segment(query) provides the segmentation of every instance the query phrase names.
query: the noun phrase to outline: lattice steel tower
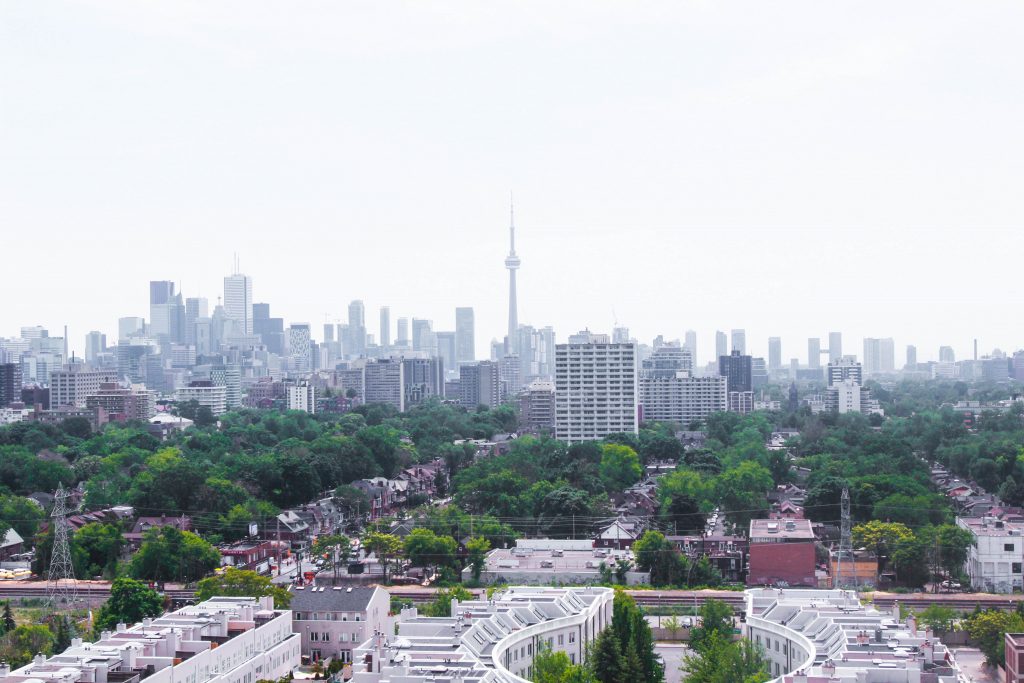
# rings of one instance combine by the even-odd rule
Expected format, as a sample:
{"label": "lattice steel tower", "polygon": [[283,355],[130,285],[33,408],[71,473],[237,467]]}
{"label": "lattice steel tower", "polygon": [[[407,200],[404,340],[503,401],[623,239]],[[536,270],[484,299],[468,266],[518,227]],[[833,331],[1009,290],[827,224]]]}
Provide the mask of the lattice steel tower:
{"label": "lattice steel tower", "polygon": [[53,522],[53,540],[50,565],[47,576],[47,591],[48,599],[52,607],[73,607],[77,600],[77,586],[70,552],[67,516],[67,502],[68,492],[60,485],[56,493],[54,507],[51,515]]}
{"label": "lattice steel tower", "polygon": [[[836,572],[834,587],[841,588],[856,584],[856,569],[852,545],[851,517],[850,512],[850,501],[848,488],[844,487],[841,498],[841,531],[840,544],[837,555]],[[850,576],[844,576],[844,562],[849,566],[846,571]]]}

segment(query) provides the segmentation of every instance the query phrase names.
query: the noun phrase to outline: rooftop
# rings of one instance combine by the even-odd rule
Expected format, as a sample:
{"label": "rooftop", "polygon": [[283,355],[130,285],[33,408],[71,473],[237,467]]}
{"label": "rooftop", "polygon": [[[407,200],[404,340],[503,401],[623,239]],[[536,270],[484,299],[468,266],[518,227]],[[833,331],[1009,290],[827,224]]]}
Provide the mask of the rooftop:
{"label": "rooftop", "polygon": [[752,543],[781,540],[804,540],[813,541],[815,537],[810,520],[802,519],[751,519],[749,537]]}

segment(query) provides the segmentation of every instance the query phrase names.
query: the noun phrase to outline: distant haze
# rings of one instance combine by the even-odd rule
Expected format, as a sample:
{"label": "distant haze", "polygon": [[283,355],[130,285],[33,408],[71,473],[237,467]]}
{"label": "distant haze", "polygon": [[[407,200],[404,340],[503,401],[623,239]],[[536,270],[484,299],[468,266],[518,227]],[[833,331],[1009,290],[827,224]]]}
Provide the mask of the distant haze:
{"label": "distant haze", "polygon": [[311,323],[317,339],[325,319],[343,318],[351,298],[367,302],[367,328],[377,333],[377,306],[390,304],[392,316],[433,318],[437,330],[453,329],[456,305],[476,308],[478,356],[504,332],[507,318],[508,192],[516,202],[520,322],[555,327],[559,341],[584,326],[608,332],[616,319],[642,341],[699,330],[699,359],[710,358],[715,329],[747,328],[748,350],[767,355],[767,336],[783,336],[783,357],[806,359],[808,337],[844,331],[844,351],[861,355],[861,336],[894,337],[898,367],[907,343],[917,344],[919,360],[936,359],[941,343],[967,358],[975,336],[982,352],[1023,347],[1020,323],[1024,122],[1024,5],[1010,2],[952,3],[692,2],[340,3],[178,2],[11,2],[0,5],[0,336],[16,336],[22,324],[70,328],[71,346],[81,352],[86,331],[99,328],[115,339],[117,316],[148,316],[148,280],[174,279],[188,296],[206,296],[214,306],[235,253],[274,316]]}

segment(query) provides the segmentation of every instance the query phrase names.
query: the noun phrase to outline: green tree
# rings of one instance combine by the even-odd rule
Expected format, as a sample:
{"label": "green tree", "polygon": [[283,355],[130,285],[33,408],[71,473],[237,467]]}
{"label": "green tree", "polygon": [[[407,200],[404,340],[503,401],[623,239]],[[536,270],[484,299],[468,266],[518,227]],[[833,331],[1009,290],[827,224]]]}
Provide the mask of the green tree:
{"label": "green tree", "polygon": [[273,597],[275,608],[284,610],[290,605],[291,595],[287,589],[273,583],[270,577],[263,576],[255,572],[229,567],[219,575],[205,578],[197,583],[196,599],[200,601],[206,600],[214,596]]}
{"label": "green tree", "polygon": [[959,616],[958,612],[954,609],[950,607],[936,604],[931,604],[916,615],[918,622],[939,632],[948,632],[953,630],[953,627]]}
{"label": "green tree", "polygon": [[370,532],[363,540],[363,544],[367,550],[375,555],[382,566],[384,583],[388,583],[388,572],[391,564],[397,562],[403,548],[402,540],[392,534],[376,532]]}
{"label": "green tree", "polygon": [[966,621],[966,629],[971,638],[977,645],[985,656],[987,663],[993,666],[1002,666],[1004,662],[1004,637],[1007,632],[1019,632],[1024,631],[1024,618],[1014,612],[1004,612],[997,610],[988,610],[970,615]]}
{"label": "green tree", "polygon": [[435,597],[433,601],[427,604],[421,609],[421,613],[426,616],[437,617],[448,617],[452,616],[451,608],[452,606],[451,601],[454,599],[460,602],[473,599],[474,595],[461,586],[456,586],[449,588],[440,590],[435,593]]}
{"label": "green tree", "polygon": [[4,602],[4,605],[2,617],[2,632],[7,633],[15,629],[17,624],[16,623],[11,609],[10,600]]}
{"label": "green tree", "polygon": [[0,638],[0,659],[4,660],[10,664],[12,668],[20,667],[30,662],[38,652],[49,656],[53,651],[54,639],[52,631],[46,625],[19,625]]}
{"label": "green tree", "polygon": [[311,554],[323,561],[324,568],[333,570],[336,577],[339,568],[346,566],[351,554],[351,541],[347,536],[339,534],[319,535],[311,546]]}
{"label": "green tree", "polygon": [[473,581],[478,582],[485,564],[486,554],[490,551],[491,547],[490,543],[485,537],[475,536],[469,539],[466,544],[467,556],[468,563],[472,570]]}
{"label": "green tree", "polygon": [[169,526],[147,529],[140,549],[133,558],[129,566],[129,572],[133,578],[156,581],[174,581],[191,582],[200,579],[219,565],[220,553],[210,544],[195,534]]}
{"label": "green tree", "polygon": [[439,536],[429,529],[417,528],[412,530],[404,540],[403,548],[405,555],[412,566],[426,568],[454,567],[458,546],[456,540],[449,536]]}
{"label": "green tree", "polygon": [[114,580],[111,586],[110,597],[98,611],[95,621],[95,632],[113,629],[118,623],[133,624],[145,618],[158,616],[164,611],[165,603],[164,597],[143,583],[126,577],[122,577]]}
{"label": "green tree", "polygon": [[75,541],[85,554],[86,562],[86,575],[91,576],[101,576],[111,577],[116,574],[118,563],[124,543],[124,539],[121,529],[115,525],[94,522],[82,526],[78,531],[74,533]]}
{"label": "green tree", "polygon": [[681,668],[687,674],[685,680],[689,683],[763,683],[772,679],[769,668],[769,662],[760,648],[749,641],[732,642],[727,635],[715,632],[706,639],[701,649],[695,650],[693,655],[686,657]]}
{"label": "green tree", "polygon": [[601,459],[599,469],[601,480],[609,494],[620,492],[639,481],[643,471],[637,452],[628,446],[611,443],[602,446]]}
{"label": "green tree", "polygon": [[665,629],[668,632],[670,640],[676,640],[682,628],[682,624],[675,614],[668,617],[661,621],[661,627]]}
{"label": "green tree", "polygon": [[707,599],[700,609],[701,625],[691,630],[691,648],[700,651],[708,644],[710,638],[716,634],[726,639],[731,639],[733,627],[733,612],[730,606],[725,602],[713,599]]}
{"label": "green tree", "polygon": [[628,683],[627,671],[619,640],[613,629],[605,629],[594,642],[587,664],[593,678],[600,683]]}

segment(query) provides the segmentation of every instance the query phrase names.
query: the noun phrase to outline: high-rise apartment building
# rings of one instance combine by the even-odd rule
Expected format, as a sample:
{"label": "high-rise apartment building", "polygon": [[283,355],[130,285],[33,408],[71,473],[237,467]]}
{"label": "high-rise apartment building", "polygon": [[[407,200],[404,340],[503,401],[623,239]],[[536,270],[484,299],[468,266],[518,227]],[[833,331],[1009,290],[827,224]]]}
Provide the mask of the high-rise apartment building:
{"label": "high-rise apartment building", "polygon": [[941,346],[939,350],[939,362],[946,363],[951,363],[955,362],[955,352],[951,346]]}
{"label": "high-rise apartment building", "polygon": [[394,406],[400,413],[405,411],[404,373],[405,365],[401,358],[382,358],[366,363],[363,374],[363,378],[366,403],[381,403]]}
{"label": "high-rise apartment building", "polygon": [[382,306],[380,309],[380,329],[379,346],[383,349],[388,349],[391,345],[391,333],[390,310],[389,306]]}
{"label": "high-rise apartment building", "polygon": [[731,350],[738,350],[742,356],[746,354],[746,346],[745,329],[731,329]]}
{"label": "high-rise apartment building", "polygon": [[85,407],[90,409],[101,408],[111,417],[122,416],[127,420],[149,421],[156,413],[155,405],[156,393],[140,385],[134,385],[123,387],[115,382],[106,382],[101,384],[96,392],[88,395],[85,400]]}
{"label": "high-rise apartment building", "polygon": [[638,401],[636,345],[632,343],[612,344],[608,336],[584,331],[570,337],[568,343],[556,345],[555,366],[556,412],[555,438],[569,442],[575,442],[600,439],[612,433],[638,433]]}
{"label": "high-rise apartment building", "polygon": [[430,397],[444,398],[444,366],[441,358],[433,357],[431,358],[408,358],[402,359],[403,371],[403,382],[404,406],[403,410],[418,404]]}
{"label": "high-rise apartment building", "polygon": [[819,369],[821,366],[821,349],[820,338],[816,337],[808,338],[808,369]]}
{"label": "high-rise apartment building", "polygon": [[729,355],[724,355],[719,358],[719,375],[727,378],[729,391],[752,391],[752,370],[751,357],[743,354],[734,349]]}
{"label": "high-rise apartment building", "polygon": [[499,364],[492,361],[481,361],[473,363],[464,363],[459,366],[459,402],[463,407],[472,410],[481,405],[493,408],[501,404],[502,396],[502,389]]}
{"label": "high-rise apartment building", "polygon": [[455,312],[456,325],[455,329],[456,337],[456,363],[473,362],[476,358],[475,349],[475,321],[473,307],[456,307]]}
{"label": "high-rise apartment building", "polygon": [[917,350],[915,345],[907,345],[906,350],[906,360],[905,369],[912,370],[916,369],[917,363]]}
{"label": "high-rise apartment building", "polygon": [[828,350],[830,362],[836,361],[842,357],[842,333],[840,332],[834,331],[829,333],[829,345]]}
{"label": "high-rise apartment building", "polygon": [[296,372],[303,373],[312,372],[312,344],[310,324],[306,323],[293,323],[288,329],[288,353],[292,363],[291,369]]}
{"label": "high-rise apartment building", "polygon": [[852,380],[859,385],[863,383],[863,369],[861,363],[857,362],[854,356],[846,356],[829,363],[827,370],[827,380],[828,386],[843,382],[847,380]]}
{"label": "high-rise apartment building", "polygon": [[535,434],[551,434],[555,427],[555,382],[544,380],[533,380],[526,387],[519,397],[520,425],[520,431]]}
{"label": "high-rise apartment building", "polygon": [[209,408],[214,417],[227,412],[226,397],[226,387],[222,385],[215,385],[212,381],[206,380],[191,381],[188,386],[178,388],[175,393],[175,400],[180,403],[186,403],[195,401],[198,406]]}
{"label": "high-rise apartment building", "polygon": [[768,341],[768,368],[769,372],[776,372],[782,368],[782,350],[780,337],[770,337]]}
{"label": "high-rise apartment building", "polygon": [[684,338],[684,347],[689,349],[692,360],[695,365],[699,363],[697,352],[697,332],[694,330],[686,330]]}
{"label": "high-rise apartment building", "polygon": [[252,279],[247,275],[238,273],[224,277],[224,290],[223,307],[225,319],[231,322],[233,326],[232,334],[227,336],[246,336],[254,334],[253,316]]}
{"label": "high-rise apartment building", "polygon": [[17,402],[21,400],[22,379],[21,366],[20,362],[0,363],[0,408],[5,408],[13,402]]}
{"label": "high-rise apartment building", "polygon": [[753,373],[752,360],[750,356],[741,354],[738,350],[734,350],[727,356],[719,356],[719,375],[727,378],[727,391],[728,409],[734,412],[747,413],[753,411]]}
{"label": "high-rise apartment building", "polygon": [[506,355],[498,359],[499,374],[503,389],[502,396],[513,396],[518,393],[523,385],[521,373],[521,363],[518,354]]}
{"label": "high-rise apartment building", "polygon": [[63,369],[52,371],[50,375],[50,402],[51,408],[56,408],[68,406],[83,408],[87,406],[87,396],[98,392],[102,383],[117,382],[117,376],[115,372],[100,370],[91,370],[83,363],[68,363]]}
{"label": "high-rise apartment building", "polygon": [[306,382],[300,382],[300,383],[288,385],[285,390],[286,405],[288,410],[297,410],[312,414],[316,413],[316,389],[314,384]]}
{"label": "high-rise apartment building", "polygon": [[677,342],[669,342],[656,349],[651,356],[642,361],[639,376],[644,377],[674,377],[678,372],[683,371],[688,373],[693,370],[693,360],[688,348],[679,346]]}
{"label": "high-rise apartment building", "polygon": [[639,379],[641,411],[644,421],[672,422],[685,429],[693,422],[702,422],[712,413],[727,410],[727,381],[725,377],[717,376],[693,377],[689,372],[681,370],[670,375],[644,375]]}
{"label": "high-rise apartment building", "polygon": [[629,328],[622,326],[614,326],[612,334],[612,343],[628,343],[630,340]]}

